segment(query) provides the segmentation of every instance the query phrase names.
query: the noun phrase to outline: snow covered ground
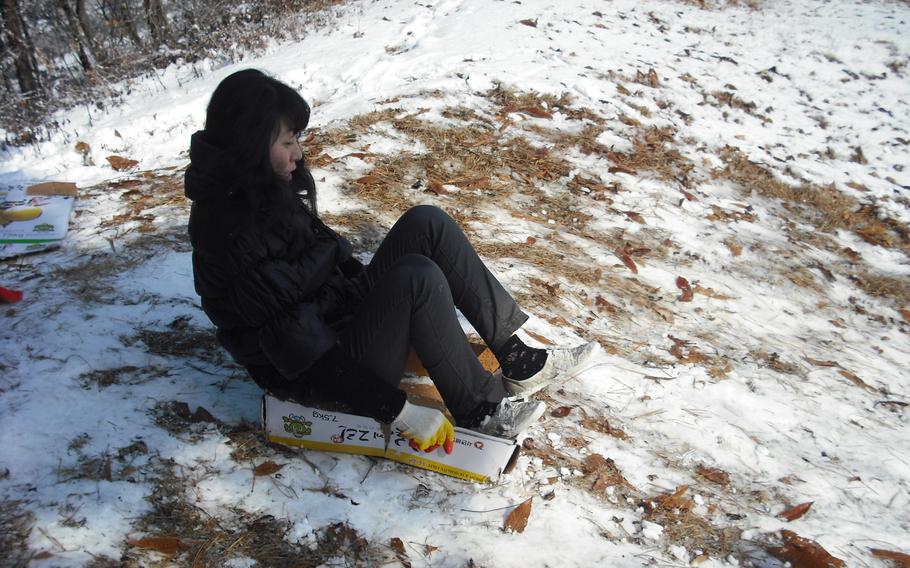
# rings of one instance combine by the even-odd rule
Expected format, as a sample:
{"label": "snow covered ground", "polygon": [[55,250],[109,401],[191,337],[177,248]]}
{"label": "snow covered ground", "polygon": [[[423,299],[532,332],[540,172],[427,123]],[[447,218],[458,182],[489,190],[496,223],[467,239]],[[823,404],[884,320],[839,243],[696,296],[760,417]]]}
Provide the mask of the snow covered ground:
{"label": "snow covered ground", "polygon": [[[209,61],[175,68],[137,84],[121,107],[82,107],[60,116],[61,131],[48,143],[8,151],[0,157],[0,183],[11,185],[48,180],[75,181],[81,188],[69,234],[61,250],[0,263],[0,286],[22,290],[26,298],[0,315],[0,564],[14,566],[248,566],[325,565],[501,566],[784,565],[824,566],[819,546],[848,566],[907,565],[910,548],[910,334],[910,107],[910,6],[906,2],[772,0],[709,8],[671,0],[587,2],[452,0],[425,3],[378,0],[335,7],[330,23],[299,43],[275,45],[265,54],[231,65]],[[181,176],[190,134],[201,127],[208,96],[223,76],[252,65],[298,87],[314,108],[308,147],[326,218],[355,241],[364,255],[409,203],[434,203],[454,213],[493,269],[533,315],[527,329],[536,337],[568,345],[594,339],[604,346],[589,368],[540,394],[551,412],[531,429],[515,470],[484,487],[365,457],[285,450],[262,442],[257,388],[217,348],[193,291]],[[533,496],[527,528],[521,533],[501,530],[510,511]],[[132,172],[114,171],[105,159],[112,154],[139,160]],[[74,150],[77,141],[90,145],[88,156]]]}

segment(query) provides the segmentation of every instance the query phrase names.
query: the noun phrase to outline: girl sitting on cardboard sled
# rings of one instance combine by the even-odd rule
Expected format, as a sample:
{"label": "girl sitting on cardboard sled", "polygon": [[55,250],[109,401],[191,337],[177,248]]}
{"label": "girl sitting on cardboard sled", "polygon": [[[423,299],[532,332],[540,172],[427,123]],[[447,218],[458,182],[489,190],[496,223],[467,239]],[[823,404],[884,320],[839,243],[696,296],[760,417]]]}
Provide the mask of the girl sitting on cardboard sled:
{"label": "girl sitting on cardboard sled", "polygon": [[[391,229],[366,267],[353,257],[350,243],[324,224],[317,215],[315,181],[305,165],[298,137],[308,125],[310,108],[294,89],[254,69],[233,73],[219,84],[208,103],[205,128],[192,136],[184,191],[193,202],[189,222],[195,285],[204,310],[217,329],[218,341],[263,389],[279,396],[303,400],[317,392],[396,428],[419,449],[428,451],[442,445],[450,454],[454,440],[453,426],[440,410],[410,403],[397,387],[412,345],[458,425],[503,437],[514,437],[541,415],[545,404],[523,399],[569,371],[593,351],[593,343],[570,349],[544,350],[526,346],[515,333],[528,318],[477,255],[456,223],[436,206],[416,206],[404,214]],[[456,317],[457,306],[498,359],[502,372],[488,373],[476,358]]]}

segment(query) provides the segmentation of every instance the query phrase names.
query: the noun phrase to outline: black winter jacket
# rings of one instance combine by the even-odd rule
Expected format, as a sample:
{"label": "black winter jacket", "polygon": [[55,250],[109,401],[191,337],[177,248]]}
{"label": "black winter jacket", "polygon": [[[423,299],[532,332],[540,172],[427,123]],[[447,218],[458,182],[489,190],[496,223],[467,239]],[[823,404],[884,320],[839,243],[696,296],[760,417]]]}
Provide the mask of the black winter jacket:
{"label": "black winter jacket", "polygon": [[[189,222],[195,289],[201,298],[202,308],[217,328],[217,339],[238,363],[245,366],[260,386],[278,394],[289,392],[287,382],[307,381],[307,371],[321,375],[320,379],[346,383],[333,386],[365,399],[350,401],[354,407],[373,406],[368,413],[388,422],[403,404],[403,393],[386,384],[352,384],[357,369],[338,379],[337,335],[361,297],[356,285],[346,277],[340,266],[351,259],[352,247],[348,241],[327,227],[296,198],[291,201],[293,209],[286,224],[270,222],[271,212],[266,208],[252,216],[245,198],[228,193],[229,184],[220,170],[222,151],[205,140],[205,131],[193,134],[190,151],[191,164],[185,175],[185,193],[193,202]],[[313,184],[312,177],[303,169],[304,183]],[[386,404],[376,409],[377,397]],[[325,365],[313,365],[318,362],[331,363],[332,370]]]}

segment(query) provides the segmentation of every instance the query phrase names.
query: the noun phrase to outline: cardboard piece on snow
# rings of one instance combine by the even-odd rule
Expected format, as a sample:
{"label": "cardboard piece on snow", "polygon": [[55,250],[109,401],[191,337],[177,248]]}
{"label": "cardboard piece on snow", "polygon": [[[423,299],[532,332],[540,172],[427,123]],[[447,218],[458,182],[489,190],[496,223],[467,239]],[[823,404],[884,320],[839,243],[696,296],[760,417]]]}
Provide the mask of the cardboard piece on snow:
{"label": "cardboard piece on snow", "polygon": [[8,187],[0,188],[0,259],[49,249],[58,246],[65,236],[76,195],[76,187],[75,183],[53,182],[46,182],[27,187]]}
{"label": "cardboard piece on snow", "polygon": [[404,438],[373,419],[357,415],[305,406],[291,401],[283,401],[267,394],[263,396],[262,417],[269,441],[309,449],[382,457],[416,467],[475,482],[490,482],[511,469],[519,452],[519,446],[515,440],[497,438],[461,428],[455,428],[456,441],[453,454],[446,454],[441,447],[429,453],[412,449]]}
{"label": "cardboard piece on snow", "polygon": [[[519,452],[519,446],[515,440],[493,437],[462,428],[455,428],[456,439],[453,454],[446,454],[442,448],[428,453],[412,449],[406,440],[372,418],[285,401],[266,394],[262,403],[262,419],[269,441],[311,449],[382,457],[420,468],[471,481],[484,482],[494,480],[513,466]],[[432,384],[403,381],[401,386],[411,402],[438,408],[449,414],[437,390]],[[485,345],[471,344],[486,369],[493,371],[499,365]],[[406,370],[417,375],[428,376],[412,350]]]}

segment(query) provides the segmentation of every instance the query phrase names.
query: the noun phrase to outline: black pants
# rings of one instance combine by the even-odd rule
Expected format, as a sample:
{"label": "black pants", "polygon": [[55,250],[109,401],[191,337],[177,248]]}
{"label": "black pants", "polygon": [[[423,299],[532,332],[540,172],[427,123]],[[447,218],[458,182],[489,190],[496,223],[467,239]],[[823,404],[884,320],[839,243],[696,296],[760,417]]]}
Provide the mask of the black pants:
{"label": "black pants", "polygon": [[391,385],[397,385],[404,371],[409,349],[412,345],[456,420],[464,417],[484,401],[497,402],[507,395],[501,380],[493,380],[474,355],[458,320],[455,308],[461,311],[487,345],[494,350],[503,345],[528,317],[482,262],[457,224],[443,210],[430,206],[417,206],[405,213],[392,228],[356,282],[363,299],[340,339],[341,348],[346,355],[372,371],[377,377]]}

